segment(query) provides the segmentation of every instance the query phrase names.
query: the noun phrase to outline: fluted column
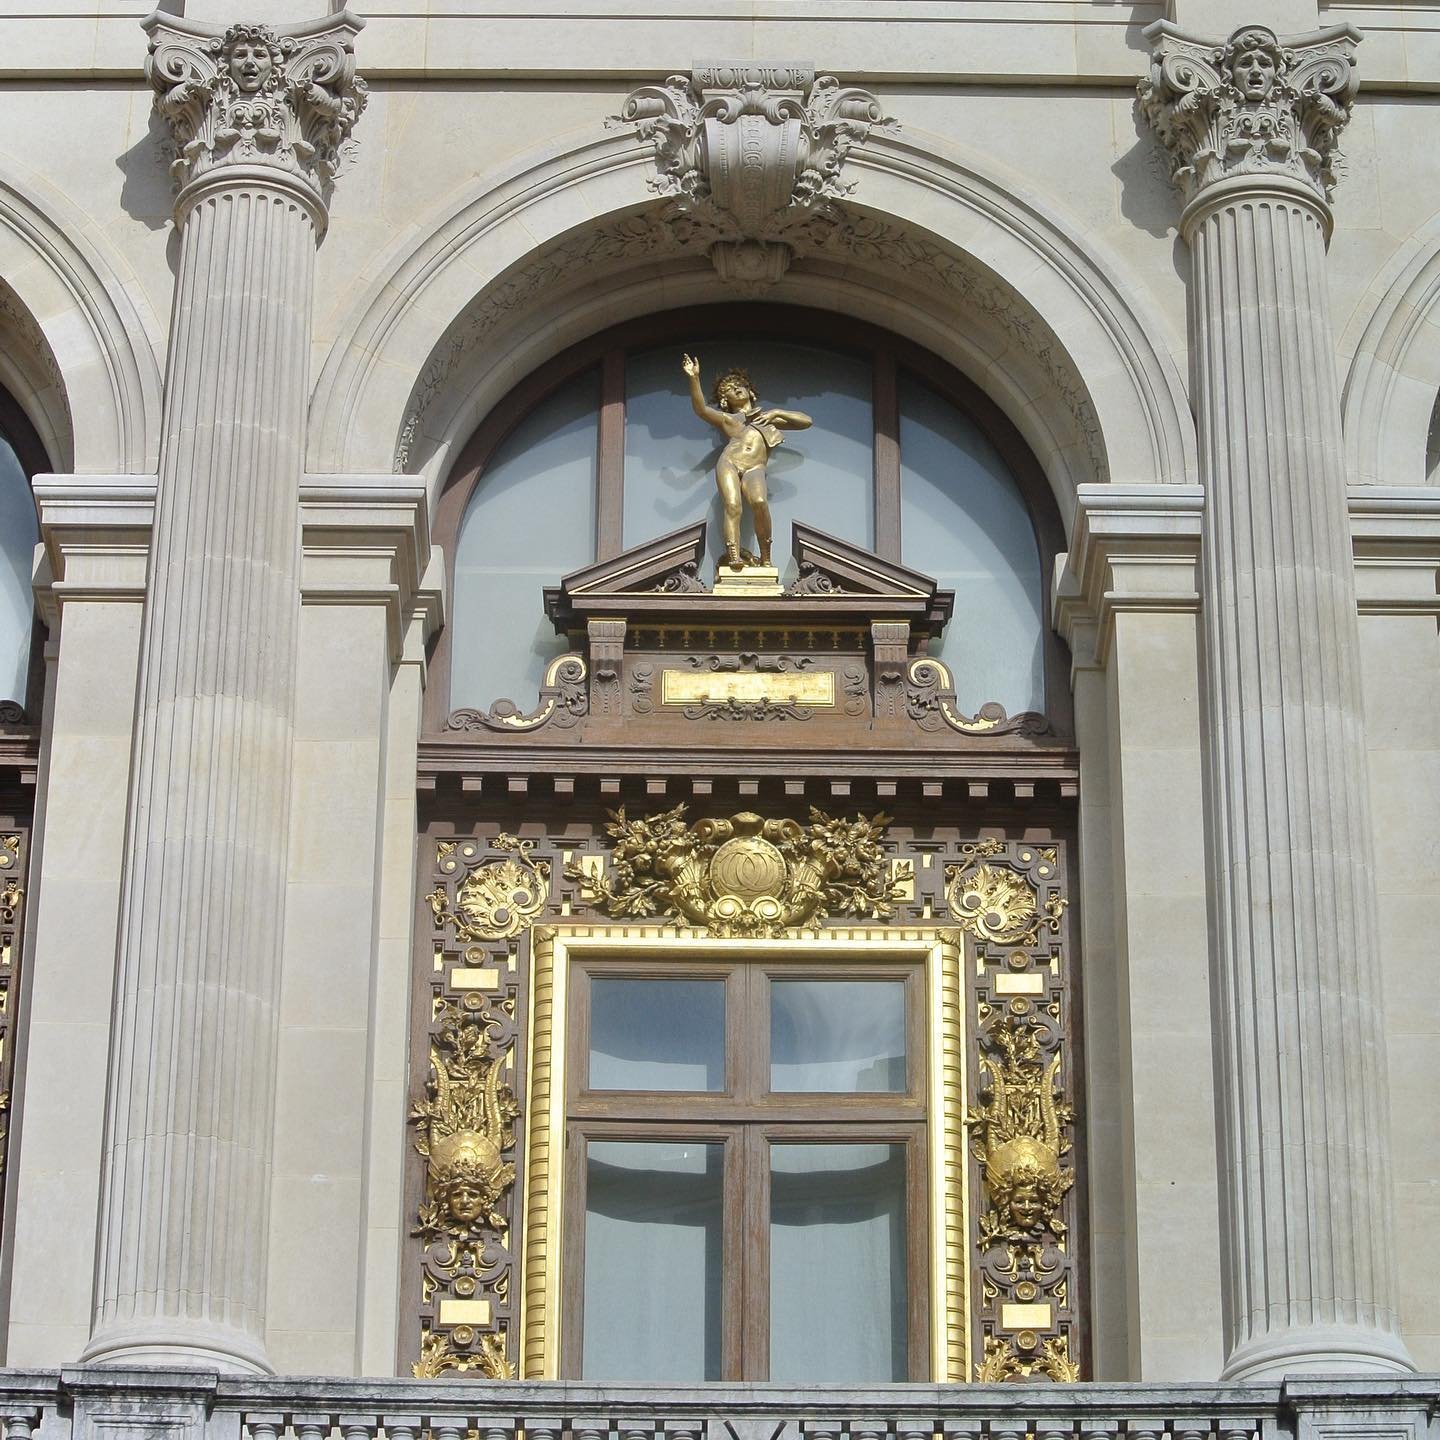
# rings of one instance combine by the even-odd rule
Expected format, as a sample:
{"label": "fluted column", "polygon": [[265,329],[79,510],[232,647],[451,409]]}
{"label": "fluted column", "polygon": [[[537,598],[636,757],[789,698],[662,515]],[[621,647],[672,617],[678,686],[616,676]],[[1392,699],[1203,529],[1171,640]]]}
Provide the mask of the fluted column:
{"label": "fluted column", "polygon": [[345,14],[285,30],[238,24],[224,31],[157,15],[145,23],[151,37],[147,71],[175,140],[179,250],[139,683],[140,696],[122,900],[94,1325],[86,1359],[264,1370],[265,1279],[299,597],[299,487],[303,464],[314,257],[338,157],[365,100],[351,45],[360,23]]}
{"label": "fluted column", "polygon": [[1335,145],[1354,99],[1354,30],[1343,25],[1281,43],[1263,26],[1238,29],[1227,42],[1197,40],[1160,21],[1146,33],[1157,43],[1141,105],[1170,151],[1185,204],[1180,226],[1192,249],[1191,343],[1205,505],[1202,557],[1213,965],[1217,981],[1229,1377],[1264,1377],[1297,1370],[1400,1370],[1412,1367],[1397,1333],[1384,1041],[1381,1025],[1373,843],[1367,792],[1357,615],[1325,261]]}

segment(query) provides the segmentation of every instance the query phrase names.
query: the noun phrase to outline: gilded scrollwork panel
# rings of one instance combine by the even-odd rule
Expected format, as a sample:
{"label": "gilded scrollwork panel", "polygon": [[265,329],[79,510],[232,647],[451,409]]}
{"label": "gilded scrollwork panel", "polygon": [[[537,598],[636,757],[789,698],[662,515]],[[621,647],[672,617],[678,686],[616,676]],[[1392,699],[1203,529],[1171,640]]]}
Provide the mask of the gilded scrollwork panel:
{"label": "gilded scrollwork panel", "polygon": [[3,1179],[8,1160],[9,1119],[14,1078],[15,1036],[13,1030],[20,974],[29,834],[27,830],[12,826],[0,830],[0,1204],[3,1204]]}
{"label": "gilded scrollwork panel", "polygon": [[422,1023],[417,1024],[411,1113],[413,1282],[419,1315],[407,1325],[412,1369],[420,1376],[472,1373],[495,1379],[556,1374],[556,1341],[536,1319],[560,1314],[558,1246],[563,1098],[551,1093],[563,1054],[565,1021],[557,936],[662,933],[675,945],[794,940],[798,946],[926,941],[937,948],[929,965],[932,1147],[933,1353],[936,1380],[1079,1379],[1084,1360],[1082,1279],[1076,1266],[1080,1198],[1066,852],[1063,842],[958,836],[894,825],[885,815],[767,815],[724,808],[694,815],[679,806],[569,822],[558,835],[447,834],[431,839],[421,958]]}
{"label": "gilded scrollwork panel", "polygon": [[518,1282],[514,1275],[518,1132],[522,1114],[525,986],[522,981],[520,942],[551,900],[551,863],[532,838],[501,833],[486,839],[443,839],[432,843],[432,888],[426,896],[431,931],[423,950],[432,957],[425,985],[425,1023],[416,1044],[417,1074],[409,1118],[418,1172],[409,1227],[421,1250],[415,1276],[420,1313],[410,1367],[420,1379],[472,1372],[494,1380],[518,1375]]}
{"label": "gilded scrollwork panel", "polygon": [[1077,1197],[1074,1164],[1076,1112],[1070,1096],[1073,1026],[1062,847],[985,839],[960,845],[960,860],[945,867],[944,899],[947,911],[968,936],[973,963],[972,1093],[965,1120],[978,1205],[971,1224],[974,1261],[975,1380],[985,1382],[1044,1378],[1063,1383],[1081,1378],[1080,1313],[1073,1232]]}

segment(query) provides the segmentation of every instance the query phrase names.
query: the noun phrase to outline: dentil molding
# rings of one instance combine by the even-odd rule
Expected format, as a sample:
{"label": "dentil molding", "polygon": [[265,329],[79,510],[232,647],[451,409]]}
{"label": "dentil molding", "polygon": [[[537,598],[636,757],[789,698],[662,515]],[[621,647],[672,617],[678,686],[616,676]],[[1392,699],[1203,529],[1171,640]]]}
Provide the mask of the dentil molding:
{"label": "dentil molding", "polygon": [[673,201],[667,216],[703,230],[710,257],[723,280],[753,294],[780,280],[796,250],[796,231],[856,188],[842,174],[848,154],[877,127],[896,128],[872,92],[815,72],[808,64],[761,65],[737,62],[695,66],[690,76],[679,75],[631,91],[614,123],[633,124],[642,140],[652,145],[657,169],[649,188]]}
{"label": "dentil molding", "polygon": [[237,22],[225,30],[156,13],[144,22],[150,41],[145,73],[157,93],[156,108],[169,125],[177,152],[170,171],[181,198],[189,185],[228,167],[258,167],[290,178],[326,207],[343,148],[368,100],[367,86],[356,74],[353,40],[364,22],[344,11],[314,22],[286,27]]}
{"label": "dentil molding", "polygon": [[1234,176],[1282,177],[1302,184],[1327,205],[1335,187],[1339,137],[1349,119],[1358,83],[1353,59],[1359,33],[1346,23],[1281,42],[1273,31],[1257,24],[1239,28],[1224,43],[1195,37],[1166,21],[1157,21],[1143,33],[1154,42],[1149,73],[1139,84],[1140,108],[1170,155],[1174,182],[1188,204],[1216,183]]}

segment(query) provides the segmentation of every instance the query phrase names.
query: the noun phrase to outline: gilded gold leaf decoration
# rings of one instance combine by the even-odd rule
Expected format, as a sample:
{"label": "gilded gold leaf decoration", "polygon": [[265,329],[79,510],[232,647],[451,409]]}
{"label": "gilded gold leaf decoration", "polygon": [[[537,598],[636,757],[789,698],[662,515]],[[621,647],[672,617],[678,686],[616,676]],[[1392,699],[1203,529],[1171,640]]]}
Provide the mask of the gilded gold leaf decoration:
{"label": "gilded gold leaf decoration", "polygon": [[997,1240],[1032,1243],[1047,1234],[1062,1238],[1067,1230],[1059,1212],[1061,1203],[1074,1183],[1074,1170],[1062,1167],[1061,1159],[1071,1146],[1064,1132],[1073,1117],[1071,1108],[1058,1091],[1059,1053],[1046,1057],[1039,1044],[1046,1032],[1043,1025],[1006,1018],[995,1024],[987,1034],[987,1050],[980,1058],[984,1089],[981,1102],[966,1115],[975,1154],[982,1162],[988,1209],[981,1215],[979,1240],[983,1247]]}
{"label": "gilded gold leaf decoration", "polygon": [[527,929],[544,910],[550,895],[550,862],[533,858],[535,841],[502,834],[490,841],[490,848],[506,858],[487,860],[468,872],[457,887],[453,911],[443,885],[426,897],[438,922],[452,924],[458,941],[509,939]]}
{"label": "gilded gold leaf decoration", "polygon": [[488,1053],[493,1022],[485,1010],[467,1011],[445,1001],[441,1027],[430,1051],[430,1076],[424,1097],[412,1106],[410,1121],[420,1127],[415,1147],[427,1160],[426,1190],[415,1233],[428,1242],[447,1238],[460,1247],[474,1247],[489,1232],[503,1232],[508,1224],[499,1206],[515,1179],[515,1166],[503,1157],[514,1144],[513,1124],[519,1112],[512,1090],[502,1080],[504,1059]]}
{"label": "gilded gold leaf decoration", "polygon": [[421,1335],[421,1358],[412,1365],[412,1374],[419,1379],[437,1379],[449,1372],[460,1374],[474,1370],[486,1379],[507,1380],[516,1379],[516,1368],[509,1358],[506,1331],[501,1330],[476,1336],[473,1349],[458,1349],[452,1342],[452,1336],[426,1328]]}
{"label": "gilded gold leaf decoration", "polygon": [[650,817],[630,820],[623,809],[613,812],[606,830],[613,842],[608,871],[593,874],[578,857],[566,865],[565,876],[579,883],[581,898],[617,918],[672,917],[720,937],[780,937],[795,928],[816,928],[825,913],[889,918],[906,894],[906,876],[893,876],[881,842],[889,817],[836,818],[812,808],[808,826],[792,820],[767,820],[750,812],[689,823],[683,805]]}
{"label": "gilded gold leaf decoration", "polygon": [[1074,1383],[1080,1379],[1079,1365],[1070,1357],[1068,1336],[1063,1334],[1047,1339],[1034,1354],[1021,1354],[1013,1342],[992,1334],[985,1334],[982,1358],[976,1364],[975,1380],[980,1383],[997,1383],[1030,1378],[1038,1373],[1057,1383]]}
{"label": "gilded gold leaf decoration", "polygon": [[946,867],[945,901],[952,916],[982,942],[1025,947],[1037,945],[1042,928],[1058,935],[1067,900],[1057,892],[1049,893],[1042,906],[1037,892],[1025,876],[1007,865],[986,863],[1004,856],[1007,847],[1002,840],[986,840],[962,847],[963,863]]}

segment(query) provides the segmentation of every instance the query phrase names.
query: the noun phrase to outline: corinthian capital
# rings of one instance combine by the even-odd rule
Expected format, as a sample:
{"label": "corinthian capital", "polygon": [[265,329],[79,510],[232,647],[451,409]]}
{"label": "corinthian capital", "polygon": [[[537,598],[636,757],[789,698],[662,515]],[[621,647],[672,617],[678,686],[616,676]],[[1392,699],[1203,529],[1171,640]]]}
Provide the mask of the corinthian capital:
{"label": "corinthian capital", "polygon": [[1238,175],[1286,177],[1301,182],[1327,203],[1333,193],[1339,136],[1349,119],[1357,84],[1353,57],[1359,33],[1345,23],[1283,41],[1262,25],[1240,27],[1223,43],[1187,35],[1167,21],[1157,21],[1143,33],[1154,42],[1149,75],[1139,83],[1140,108],[1170,154],[1175,183],[1188,203],[1219,180]]}
{"label": "corinthian capital", "polygon": [[808,64],[761,65],[743,62],[697,65],[692,72],[638,88],[626,97],[618,122],[633,124],[642,140],[652,146],[657,170],[650,188],[672,199],[671,217],[686,217],[686,233],[703,235],[722,278],[760,289],[783,274],[800,228],[856,188],[843,174],[848,156],[877,127],[894,127],[872,92],[816,73]]}
{"label": "corinthian capital", "polygon": [[356,75],[353,40],[364,22],[346,12],[285,28],[242,22],[223,29],[158,14],[144,22],[150,41],[145,73],[157,93],[156,108],[169,125],[178,153],[170,168],[178,191],[223,167],[256,166],[277,170],[295,179],[323,205],[328,203],[341,151],[368,99],[366,83]]}

